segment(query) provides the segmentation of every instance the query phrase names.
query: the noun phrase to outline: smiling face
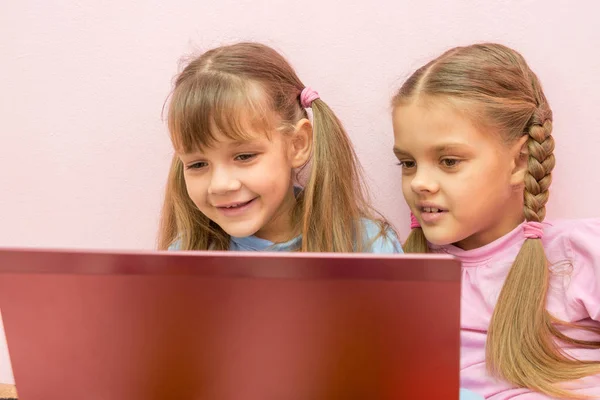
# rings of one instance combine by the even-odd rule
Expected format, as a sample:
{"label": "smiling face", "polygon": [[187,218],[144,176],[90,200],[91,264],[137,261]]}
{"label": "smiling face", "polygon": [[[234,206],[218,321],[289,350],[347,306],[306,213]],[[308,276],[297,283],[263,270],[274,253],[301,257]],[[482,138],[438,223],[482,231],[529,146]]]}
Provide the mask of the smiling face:
{"label": "smiling face", "polygon": [[509,145],[503,142],[498,134],[480,128],[472,123],[455,105],[437,100],[417,99],[413,102],[395,107],[393,117],[395,143],[394,151],[402,167],[402,185],[404,198],[419,222],[428,241],[435,245],[455,244],[464,249],[471,249],[485,245],[509,232],[523,220],[523,194],[521,185],[525,166],[520,153],[523,141]]}
{"label": "smiling face", "polygon": [[188,195],[201,212],[231,236],[242,237],[253,235],[275,242],[289,239],[292,234],[293,225],[290,217],[295,203],[293,184],[293,170],[303,165],[309,157],[312,132],[308,120],[301,120],[292,133],[283,133],[276,129],[267,135],[263,132],[255,132],[249,129],[247,137],[243,139],[232,139],[216,132],[214,143],[199,150],[179,155],[184,167],[184,177]]}

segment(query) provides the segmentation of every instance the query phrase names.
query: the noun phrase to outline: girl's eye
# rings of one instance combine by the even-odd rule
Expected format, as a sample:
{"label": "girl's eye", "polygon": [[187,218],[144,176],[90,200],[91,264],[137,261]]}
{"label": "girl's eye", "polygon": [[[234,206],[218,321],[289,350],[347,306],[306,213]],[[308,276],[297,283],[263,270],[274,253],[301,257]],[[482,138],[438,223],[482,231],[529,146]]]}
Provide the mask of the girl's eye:
{"label": "girl's eye", "polygon": [[413,161],[401,161],[397,163],[403,168],[401,169],[410,169],[415,167],[416,165],[417,164]]}
{"label": "girl's eye", "polygon": [[235,160],[242,161],[248,161],[256,157],[256,154],[240,154],[235,157]]}
{"label": "girl's eye", "polygon": [[461,160],[452,158],[444,158],[446,159],[442,159],[441,162],[445,167],[452,168],[458,166]]}
{"label": "girl's eye", "polygon": [[187,169],[199,169],[203,168],[207,166],[207,163],[205,162],[195,162],[197,163],[193,163],[186,166]]}

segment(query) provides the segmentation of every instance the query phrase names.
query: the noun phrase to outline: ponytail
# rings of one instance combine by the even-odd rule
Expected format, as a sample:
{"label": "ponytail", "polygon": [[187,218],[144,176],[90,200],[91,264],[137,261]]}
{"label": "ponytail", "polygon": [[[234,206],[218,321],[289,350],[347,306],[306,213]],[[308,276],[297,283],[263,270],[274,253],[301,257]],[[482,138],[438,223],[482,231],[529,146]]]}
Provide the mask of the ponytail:
{"label": "ponytail", "polygon": [[421,227],[414,227],[409,234],[403,246],[404,253],[430,253],[429,248],[427,240]]}
{"label": "ponytail", "polygon": [[341,123],[326,103],[316,98],[312,103],[313,119],[313,150],[311,171],[305,187],[302,202],[303,211],[302,222],[303,239],[301,251],[342,252],[360,251],[363,246],[361,212],[360,204],[364,202],[364,191],[360,177],[359,164],[352,145]]}
{"label": "ponytail", "polygon": [[[556,339],[568,344],[600,349],[600,342],[594,342],[572,339],[560,332],[554,324],[594,331],[600,333],[599,329],[589,328],[557,320],[545,309],[550,277],[549,266],[545,253],[541,238],[526,238],[509,272],[500,294],[490,322],[486,349],[488,369],[494,374],[520,387],[527,387],[550,396],[573,398],[588,398],[584,396],[579,396],[558,387],[557,383],[579,379],[594,374],[600,373],[600,361],[580,361],[568,356],[556,343]],[[529,154],[528,166],[525,178],[524,203],[524,213],[527,221],[542,222],[545,216],[545,205],[548,199],[548,191],[551,181],[551,172],[554,167],[554,141],[551,135],[552,126],[550,109],[542,105],[542,118],[535,113],[529,129],[529,138],[527,143]]]}

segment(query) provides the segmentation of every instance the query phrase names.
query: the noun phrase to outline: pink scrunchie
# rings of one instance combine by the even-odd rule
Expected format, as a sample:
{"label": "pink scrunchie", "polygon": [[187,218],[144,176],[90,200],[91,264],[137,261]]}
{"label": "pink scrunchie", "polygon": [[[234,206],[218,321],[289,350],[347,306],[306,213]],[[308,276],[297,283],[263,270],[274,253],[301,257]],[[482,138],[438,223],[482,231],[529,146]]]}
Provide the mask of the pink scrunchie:
{"label": "pink scrunchie", "polygon": [[312,104],[313,101],[320,98],[319,94],[314,90],[308,87],[305,87],[302,91],[300,95],[300,98],[301,104],[303,108],[310,108]]}
{"label": "pink scrunchie", "polygon": [[421,226],[419,222],[413,213],[411,212],[410,216],[411,220],[410,229],[420,228]]}
{"label": "pink scrunchie", "polygon": [[543,236],[543,227],[542,223],[538,222],[528,221],[523,224],[523,226],[524,236],[529,239],[541,239]]}

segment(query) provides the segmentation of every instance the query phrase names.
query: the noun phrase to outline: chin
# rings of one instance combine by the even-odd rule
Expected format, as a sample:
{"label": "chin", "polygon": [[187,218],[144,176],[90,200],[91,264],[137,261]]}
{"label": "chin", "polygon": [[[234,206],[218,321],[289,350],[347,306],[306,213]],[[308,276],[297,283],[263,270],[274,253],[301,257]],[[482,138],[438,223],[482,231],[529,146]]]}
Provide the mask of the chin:
{"label": "chin", "polygon": [[243,222],[236,224],[218,225],[229,235],[235,237],[245,237],[253,235],[259,230],[259,225],[246,222],[246,223]]}
{"label": "chin", "polygon": [[431,230],[423,229],[423,231],[428,242],[434,245],[439,246],[443,246],[455,243],[460,240],[456,237],[452,235],[445,234],[442,232],[437,232]]}
{"label": "chin", "polygon": [[251,236],[255,234],[258,230],[250,229],[244,228],[246,229],[235,229],[237,228],[227,229],[223,227],[222,228],[229,236],[241,238]]}
{"label": "chin", "polygon": [[435,238],[429,239],[430,238],[427,239],[430,244],[437,246],[443,246],[448,245],[454,243],[454,242],[455,241],[441,238]]}

